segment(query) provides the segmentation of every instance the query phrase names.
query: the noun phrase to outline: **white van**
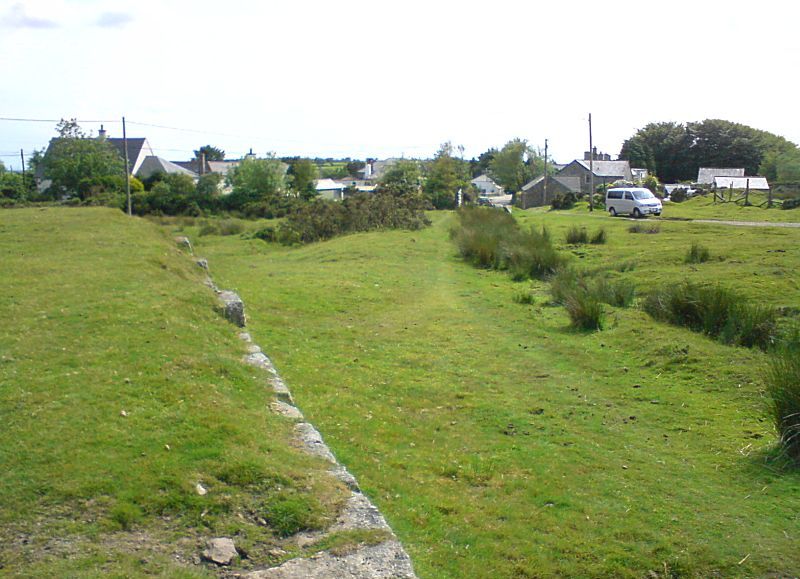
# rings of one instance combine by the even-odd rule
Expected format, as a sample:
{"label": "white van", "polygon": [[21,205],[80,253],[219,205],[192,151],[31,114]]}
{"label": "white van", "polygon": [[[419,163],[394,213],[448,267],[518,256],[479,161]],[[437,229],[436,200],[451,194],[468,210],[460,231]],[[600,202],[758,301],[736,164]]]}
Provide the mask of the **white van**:
{"label": "white van", "polygon": [[607,190],[605,205],[611,216],[615,216],[619,214],[626,214],[631,215],[637,218],[651,214],[659,216],[662,211],[662,203],[649,189],[643,188],[612,188]]}

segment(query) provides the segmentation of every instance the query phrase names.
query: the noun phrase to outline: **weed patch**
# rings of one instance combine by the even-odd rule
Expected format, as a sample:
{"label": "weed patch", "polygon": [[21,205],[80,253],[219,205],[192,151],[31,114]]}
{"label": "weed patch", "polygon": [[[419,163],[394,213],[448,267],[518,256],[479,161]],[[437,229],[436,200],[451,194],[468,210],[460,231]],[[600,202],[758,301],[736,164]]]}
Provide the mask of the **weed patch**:
{"label": "weed patch", "polygon": [[566,236],[566,243],[574,245],[577,244],[586,244],[589,240],[589,236],[586,228],[581,227],[577,226],[573,226],[568,229]]}
{"label": "weed patch", "polygon": [[637,234],[641,233],[648,234],[656,234],[660,233],[660,224],[652,224],[636,223],[629,226],[628,230],[630,233]]}

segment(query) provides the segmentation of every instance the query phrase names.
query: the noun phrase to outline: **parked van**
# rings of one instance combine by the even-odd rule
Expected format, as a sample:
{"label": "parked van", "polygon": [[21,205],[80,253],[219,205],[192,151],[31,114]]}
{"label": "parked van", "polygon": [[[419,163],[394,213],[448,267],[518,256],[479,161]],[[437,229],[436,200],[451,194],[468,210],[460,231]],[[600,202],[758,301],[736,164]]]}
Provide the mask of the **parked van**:
{"label": "parked van", "polygon": [[612,188],[607,190],[605,205],[611,216],[615,216],[619,214],[624,214],[631,215],[637,218],[651,214],[659,216],[662,211],[662,203],[649,189],[643,188]]}

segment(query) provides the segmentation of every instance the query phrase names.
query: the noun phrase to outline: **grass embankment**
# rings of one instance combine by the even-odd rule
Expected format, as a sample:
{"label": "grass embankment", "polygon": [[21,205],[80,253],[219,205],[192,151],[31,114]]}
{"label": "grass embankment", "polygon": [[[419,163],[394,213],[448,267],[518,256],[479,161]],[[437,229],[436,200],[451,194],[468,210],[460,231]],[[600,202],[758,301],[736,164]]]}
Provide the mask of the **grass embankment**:
{"label": "grass embankment", "polygon": [[[565,309],[549,305],[548,282],[513,282],[506,273],[475,269],[459,259],[447,235],[451,217],[439,213],[428,231],[359,234],[294,250],[238,238],[204,237],[199,241],[217,279],[241,292],[249,308],[252,331],[276,362],[302,407],[404,539],[421,577],[643,576],[650,570],[661,576],[790,576],[800,567],[797,547],[800,505],[800,476],[770,460],[776,440],[765,403],[762,373],[767,358],[762,352],[722,345],[701,335],[654,321],[639,309],[609,309],[606,331],[589,333],[571,331]],[[800,259],[800,230],[746,229],[662,221],[659,234],[629,234],[629,220],[532,211],[520,214],[524,224],[547,225],[557,245],[571,254],[573,266],[610,269],[614,277],[634,282],[640,293],[669,282],[715,280],[735,286],[745,297],[795,307],[800,299],[796,270]],[[605,245],[566,246],[566,229],[576,224],[608,231]],[[685,256],[692,239],[710,248],[711,261],[687,266]],[[530,292],[532,306],[514,302],[521,292]]]}
{"label": "grass embankment", "polygon": [[[204,568],[191,565],[209,537],[232,536],[254,561],[266,562],[285,529],[262,524],[277,510],[297,526],[321,524],[342,497],[321,471],[325,466],[290,449],[290,427],[266,408],[270,398],[263,374],[242,364],[243,347],[235,328],[214,312],[215,297],[202,283],[201,271],[159,227],[139,219],[129,219],[114,209],[48,209],[7,210],[0,213],[0,487],[0,574],[27,576],[205,576]],[[209,491],[204,497],[195,490],[199,482]]]}

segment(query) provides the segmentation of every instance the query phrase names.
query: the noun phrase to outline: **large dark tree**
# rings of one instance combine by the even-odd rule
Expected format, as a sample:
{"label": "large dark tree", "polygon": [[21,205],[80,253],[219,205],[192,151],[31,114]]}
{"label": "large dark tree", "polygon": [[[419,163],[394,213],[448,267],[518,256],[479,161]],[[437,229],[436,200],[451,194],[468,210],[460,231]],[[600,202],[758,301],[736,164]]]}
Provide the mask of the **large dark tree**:
{"label": "large dark tree", "polygon": [[708,119],[700,122],[691,122],[686,124],[667,122],[649,124],[624,142],[619,157],[630,161],[632,166],[644,167],[656,174],[662,182],[690,181],[696,178],[699,167],[744,167],[747,174],[756,175],[761,166],[772,167],[771,161],[776,156],[796,148],[794,144],[780,136],[744,125],[717,119]]}

